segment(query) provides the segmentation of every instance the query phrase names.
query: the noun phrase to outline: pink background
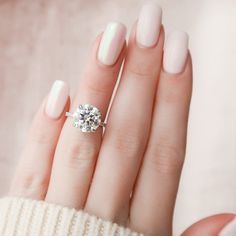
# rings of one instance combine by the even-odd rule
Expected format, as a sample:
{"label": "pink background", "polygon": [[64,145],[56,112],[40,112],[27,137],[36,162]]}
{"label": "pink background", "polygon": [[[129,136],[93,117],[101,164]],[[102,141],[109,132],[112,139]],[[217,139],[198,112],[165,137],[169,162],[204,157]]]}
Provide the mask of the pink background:
{"label": "pink background", "polygon": [[[31,120],[41,101],[49,89],[52,82],[56,79],[66,80],[71,86],[73,94],[81,73],[89,47],[96,36],[110,20],[119,20],[130,26],[137,17],[142,1],[134,0],[98,0],[94,1],[82,0],[39,0],[35,1],[19,0],[1,0],[0,5],[0,114],[1,119],[0,126],[0,194],[4,195],[7,191],[10,180],[20,153],[24,144],[27,131]],[[236,212],[236,47],[236,16],[235,12],[236,4],[235,0],[158,0],[164,11],[164,22],[167,32],[173,28],[177,28],[187,31],[190,35],[190,46],[193,57],[194,69],[194,85],[192,105],[190,115],[188,144],[186,162],[177,203],[174,226],[175,235],[179,235],[182,230],[195,221],[208,215],[221,212]]]}

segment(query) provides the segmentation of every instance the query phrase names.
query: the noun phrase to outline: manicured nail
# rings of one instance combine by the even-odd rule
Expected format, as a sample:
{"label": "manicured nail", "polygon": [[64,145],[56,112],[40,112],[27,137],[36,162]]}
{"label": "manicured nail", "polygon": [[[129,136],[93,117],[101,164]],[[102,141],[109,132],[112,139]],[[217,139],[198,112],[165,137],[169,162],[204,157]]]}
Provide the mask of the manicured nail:
{"label": "manicured nail", "polygon": [[116,22],[112,22],[107,25],[106,29],[103,34],[100,44],[98,52],[98,60],[103,64],[108,66],[111,65],[115,64],[122,50],[125,41],[126,33],[126,28],[123,24]]}
{"label": "manicured nail", "polygon": [[236,234],[236,218],[235,218],[223,228],[223,231],[222,229],[218,236],[235,236]]}
{"label": "manicured nail", "polygon": [[52,86],[51,90],[48,97],[46,104],[45,111],[48,116],[53,119],[58,119],[61,115],[66,105],[69,94],[69,90],[67,85],[65,82],[58,80],[56,80]]}
{"label": "manicured nail", "polygon": [[172,74],[176,74],[181,73],[184,69],[185,66],[188,53],[188,37],[187,33],[180,31],[174,31],[168,35],[165,46],[164,51],[163,66],[165,71]]}
{"label": "manicured nail", "polygon": [[137,25],[136,34],[136,40],[138,44],[142,47],[153,47],[157,42],[159,37],[162,21],[162,11],[161,7],[154,3],[148,3],[143,6],[140,13]]}

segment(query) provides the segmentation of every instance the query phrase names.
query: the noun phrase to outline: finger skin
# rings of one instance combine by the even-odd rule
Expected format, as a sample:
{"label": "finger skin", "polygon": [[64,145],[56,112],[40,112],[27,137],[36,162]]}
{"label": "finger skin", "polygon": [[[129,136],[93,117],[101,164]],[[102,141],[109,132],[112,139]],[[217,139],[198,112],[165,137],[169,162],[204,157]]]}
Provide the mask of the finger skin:
{"label": "finger skin", "polygon": [[[95,214],[105,219],[112,220],[116,220],[116,222],[121,223],[127,220],[124,216],[125,209],[128,203],[135,179],[137,175],[144,152],[148,138],[156,89],[161,68],[163,46],[164,42],[164,30],[162,29],[160,34],[158,43],[152,48],[140,48],[137,44],[135,38],[135,30],[131,35],[129,42],[124,68],[120,83],[109,115],[108,122],[98,160],[93,180],[88,197],[85,208],[88,212]],[[104,201],[105,205],[99,204]]]}
{"label": "finger skin", "polygon": [[[102,139],[102,128],[98,128],[95,133],[83,133],[72,125],[73,121],[68,118],[64,126],[60,137],[55,155],[48,192],[46,197],[46,201],[51,202],[78,209],[83,208],[85,203],[92,178],[97,157],[99,152]],[[89,57],[87,65],[83,74],[80,80],[76,96],[73,101],[71,111],[74,112],[78,105],[88,103],[98,108],[101,112],[104,120],[118,76],[121,65],[125,55],[126,45],[123,45],[123,49],[116,63],[110,66],[105,66],[98,61],[97,55],[102,37],[102,35],[99,35],[94,43],[93,48]]]}
{"label": "finger skin", "polygon": [[189,227],[181,236],[217,236],[225,225],[227,225],[234,217],[235,219],[235,215],[231,214],[220,214],[218,215],[210,216],[210,217],[203,219]]}
{"label": "finger skin", "polygon": [[[63,125],[66,117],[62,114],[60,118],[55,120],[48,117],[45,112],[45,104],[48,99],[45,99],[35,117],[31,126],[27,142],[23,151],[21,155],[19,163],[16,170],[9,194],[9,195],[14,196],[25,197],[34,199],[43,200],[47,192],[50,176],[53,159],[56,147],[61,131]],[[63,114],[69,109],[70,103],[69,97],[68,100],[62,113]]]}
{"label": "finger skin", "polygon": [[172,218],[178,186],[185,155],[186,140],[189,108],[191,99],[192,83],[192,67],[191,58],[189,55],[185,69],[182,74],[169,74],[164,71],[161,72],[152,123],[151,133],[141,169],[136,184],[131,206],[130,215],[130,227],[140,232],[144,232],[148,235],[158,235],[167,236],[172,235]]}

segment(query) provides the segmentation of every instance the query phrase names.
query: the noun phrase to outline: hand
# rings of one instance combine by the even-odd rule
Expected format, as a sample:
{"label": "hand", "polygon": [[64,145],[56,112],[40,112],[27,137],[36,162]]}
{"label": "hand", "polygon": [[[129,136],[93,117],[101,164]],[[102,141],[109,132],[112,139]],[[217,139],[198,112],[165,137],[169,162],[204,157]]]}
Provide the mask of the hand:
{"label": "hand", "polygon": [[[172,220],[175,201],[185,153],[187,125],[192,83],[192,76],[191,59],[188,50],[188,38],[185,32],[172,32],[167,39],[163,54],[164,36],[164,30],[161,24],[161,10],[158,6],[150,4],[144,6],[130,36],[128,47],[125,43],[125,27],[119,23],[110,23],[103,34],[99,35],[94,44],[88,63],[80,80],[76,96],[70,105],[68,87],[66,83],[61,81],[56,81],[49,94],[43,102],[33,122],[27,143],[24,150],[12,184],[10,195],[42,200],[78,209],[83,209],[89,213],[131,228],[147,235],[172,235]],[[101,127],[93,133],[84,133],[72,126],[73,120],[65,117],[66,111],[75,111],[79,104],[90,103],[101,111],[104,121],[124,57],[125,61],[121,77],[109,114],[104,134]]]}
{"label": "hand", "polygon": [[236,233],[236,220],[235,215],[231,214],[218,214],[220,215],[211,216],[198,222],[194,224],[185,231],[182,235],[183,236],[234,236]]}

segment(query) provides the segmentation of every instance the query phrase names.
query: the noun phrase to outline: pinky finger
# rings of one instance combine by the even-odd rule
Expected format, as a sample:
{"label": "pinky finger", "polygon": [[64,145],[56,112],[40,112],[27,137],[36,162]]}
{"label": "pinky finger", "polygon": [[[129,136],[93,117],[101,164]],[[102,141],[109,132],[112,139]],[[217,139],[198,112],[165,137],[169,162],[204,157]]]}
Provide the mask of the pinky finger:
{"label": "pinky finger", "polygon": [[9,194],[12,196],[26,197],[40,200],[44,200],[47,190],[50,176],[54,153],[61,130],[65,120],[65,116],[63,116],[66,110],[69,110],[69,96],[68,98],[69,90],[67,84],[62,81],[55,81],[49,94],[49,95],[42,104],[33,121],[29,134],[28,140],[22,154],[18,165],[16,171]]}

